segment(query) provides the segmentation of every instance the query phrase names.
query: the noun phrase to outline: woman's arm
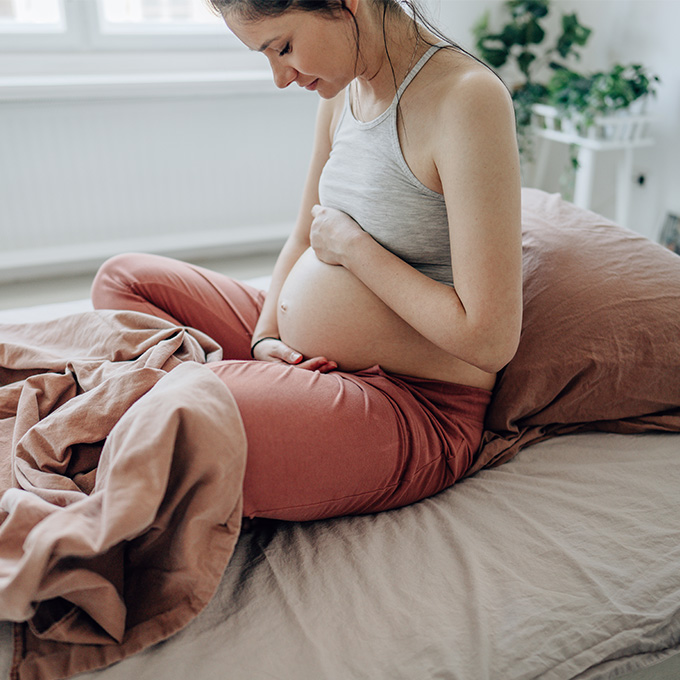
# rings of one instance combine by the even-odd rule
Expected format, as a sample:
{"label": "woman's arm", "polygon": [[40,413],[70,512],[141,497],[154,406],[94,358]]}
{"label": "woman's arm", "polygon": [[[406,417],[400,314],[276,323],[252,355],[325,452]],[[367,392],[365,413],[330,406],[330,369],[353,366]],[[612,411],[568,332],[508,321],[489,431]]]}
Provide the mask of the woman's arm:
{"label": "woman's arm", "polygon": [[448,212],[452,262],[455,290],[428,278],[378,244],[344,213],[315,206],[310,242],[320,260],[346,267],[411,326],[436,345],[464,361],[490,373],[496,372],[510,360],[516,351],[520,333],[522,301],[521,278],[521,216],[519,166],[512,102],[504,86],[492,73],[475,71],[464,76],[443,98],[436,119],[432,156],[440,178]]}
{"label": "woman's arm", "polygon": [[[271,282],[264,305],[254,331],[251,345],[263,338],[278,338],[277,307],[279,295],[284,282],[292,268],[302,253],[310,247],[311,208],[319,202],[318,187],[321,173],[330,153],[335,119],[344,96],[344,92],[331,100],[321,100],[317,115],[312,155],[296,224],[278,256],[273,272]],[[321,369],[325,366],[331,369],[336,366],[321,356],[301,363],[302,355],[279,340],[266,340],[259,343],[254,352],[256,358],[263,360],[282,361],[313,370]]]}

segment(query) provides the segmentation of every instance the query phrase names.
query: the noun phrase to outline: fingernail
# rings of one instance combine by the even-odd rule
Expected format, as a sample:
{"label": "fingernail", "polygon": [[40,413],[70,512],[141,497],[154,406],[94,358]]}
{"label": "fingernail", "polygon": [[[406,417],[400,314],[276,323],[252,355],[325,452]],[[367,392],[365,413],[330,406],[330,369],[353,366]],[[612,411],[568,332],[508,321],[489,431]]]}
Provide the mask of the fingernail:
{"label": "fingernail", "polygon": [[294,352],[291,355],[292,361],[295,363],[299,362],[302,358],[302,356],[300,353]]}

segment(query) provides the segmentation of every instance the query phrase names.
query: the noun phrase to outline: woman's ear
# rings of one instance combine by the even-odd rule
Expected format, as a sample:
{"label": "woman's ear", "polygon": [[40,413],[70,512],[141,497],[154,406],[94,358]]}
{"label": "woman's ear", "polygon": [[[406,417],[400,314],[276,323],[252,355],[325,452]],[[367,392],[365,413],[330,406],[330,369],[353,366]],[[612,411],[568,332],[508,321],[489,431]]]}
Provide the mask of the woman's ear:
{"label": "woman's ear", "polygon": [[359,3],[360,4],[361,0],[344,0],[346,8],[352,13],[352,15],[356,16],[356,15]]}

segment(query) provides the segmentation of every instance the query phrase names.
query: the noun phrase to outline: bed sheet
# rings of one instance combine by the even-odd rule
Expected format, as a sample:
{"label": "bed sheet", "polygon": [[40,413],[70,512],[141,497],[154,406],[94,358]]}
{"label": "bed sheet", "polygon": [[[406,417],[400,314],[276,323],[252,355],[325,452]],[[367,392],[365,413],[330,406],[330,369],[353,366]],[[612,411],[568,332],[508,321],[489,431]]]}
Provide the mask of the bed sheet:
{"label": "bed sheet", "polygon": [[[529,447],[506,465],[483,471],[436,496],[409,507],[380,514],[307,523],[259,522],[242,534],[216,597],[199,617],[170,640],[103,671],[77,676],[83,680],[118,680],[154,678],[212,680],[316,679],[427,680],[530,680],[611,680],[661,661],[680,647],[680,434],[629,435],[590,433],[558,437]],[[2,665],[7,669],[8,642],[2,641]]]}

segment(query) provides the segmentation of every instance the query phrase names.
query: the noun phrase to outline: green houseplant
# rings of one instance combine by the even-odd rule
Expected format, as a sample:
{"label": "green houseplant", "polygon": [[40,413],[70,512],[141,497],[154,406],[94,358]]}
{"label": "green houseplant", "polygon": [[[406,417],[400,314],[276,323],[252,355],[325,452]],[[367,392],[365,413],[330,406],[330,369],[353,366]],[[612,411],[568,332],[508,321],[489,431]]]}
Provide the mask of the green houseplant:
{"label": "green houseplant", "polygon": [[[627,65],[615,64],[610,71],[585,74],[571,68],[571,62],[580,58],[579,48],[585,47],[593,31],[581,24],[575,13],[560,15],[560,31],[554,42],[549,42],[546,24],[551,10],[550,0],[508,0],[503,4],[507,19],[501,30],[491,30],[489,12],[485,13],[473,28],[478,55],[491,66],[498,69],[514,67],[512,94],[515,107],[520,151],[525,159],[530,160],[532,155],[531,140],[532,107],[538,103],[553,105],[562,118],[572,121],[578,133],[585,136],[598,117],[629,109],[633,103],[655,94],[659,78],[651,74],[640,64]],[[575,154],[572,149],[572,165],[576,167]]]}
{"label": "green houseplant", "polygon": [[580,135],[586,136],[589,128],[594,124],[597,117],[611,116],[618,112],[630,110],[632,105],[656,94],[656,86],[660,81],[659,77],[649,73],[642,64],[623,65],[615,64],[610,71],[583,74],[564,68],[556,70],[547,85],[547,103],[555,107],[565,118],[573,121]]}
{"label": "green houseplant", "polygon": [[530,142],[528,131],[531,120],[531,111],[533,104],[546,101],[549,94],[546,79],[539,79],[547,67],[554,70],[565,69],[569,60],[581,58],[578,49],[586,44],[592,31],[580,23],[576,14],[562,14],[561,19],[561,32],[553,43],[546,45],[547,33],[546,23],[550,12],[550,0],[507,0],[504,4],[507,20],[500,30],[495,31],[490,28],[490,13],[486,12],[473,28],[477,51],[480,57],[493,68],[514,67],[515,82],[512,88],[512,95],[515,107],[520,151],[529,156]]}

